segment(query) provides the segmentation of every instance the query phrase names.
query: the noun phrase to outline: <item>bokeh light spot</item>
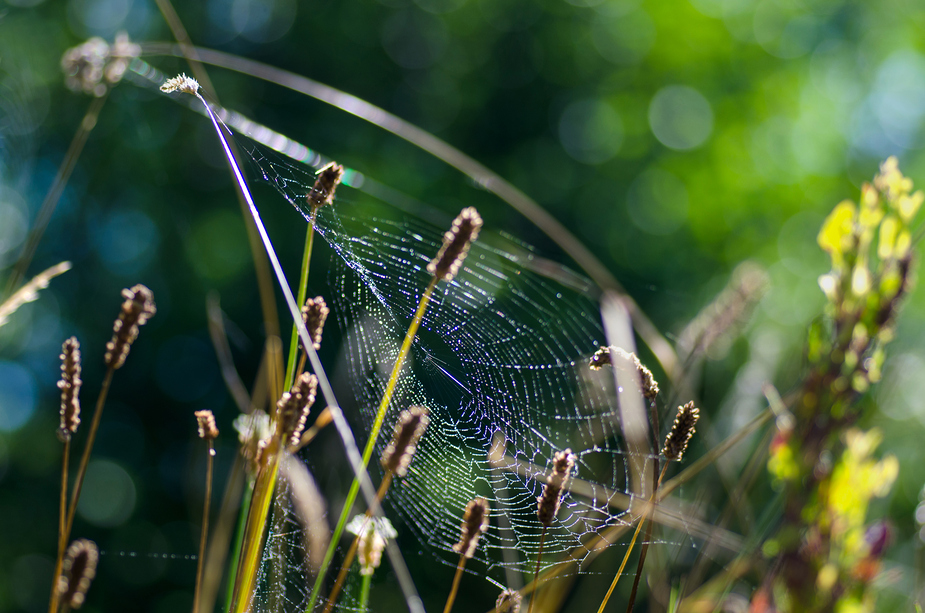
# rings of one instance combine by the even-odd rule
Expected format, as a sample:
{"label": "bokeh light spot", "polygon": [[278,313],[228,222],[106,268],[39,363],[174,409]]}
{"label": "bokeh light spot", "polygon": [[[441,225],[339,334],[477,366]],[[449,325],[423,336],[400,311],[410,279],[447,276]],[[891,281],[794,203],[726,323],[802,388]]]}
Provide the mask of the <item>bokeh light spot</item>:
{"label": "bokeh light spot", "polygon": [[144,212],[134,209],[112,211],[97,221],[98,225],[91,229],[94,241],[94,246],[104,266],[116,275],[133,275],[138,273],[148,265],[156,253],[159,242],[159,235],[156,225]]}
{"label": "bokeh light spot", "polygon": [[18,364],[10,362],[0,362],[0,431],[11,432],[18,430],[27,422],[35,411],[36,399],[36,384],[30,371]]}
{"label": "bokeh light spot", "polygon": [[577,161],[591,165],[600,164],[612,158],[619,151],[624,139],[624,129],[622,120],[618,112],[609,104],[601,100],[587,99],[574,102],[565,108],[559,122],[559,138],[566,152]]}
{"label": "bokeh light spot", "polygon": [[691,87],[672,85],[663,88],[657,92],[650,103],[648,116],[651,129],[658,140],[667,147],[678,150],[689,150],[703,144],[711,134],[713,127],[713,112],[710,104],[702,94]]}
{"label": "bokeh light spot", "polygon": [[685,185],[676,175],[659,168],[650,168],[642,173],[631,185],[627,197],[628,212],[633,222],[642,230],[652,235],[667,235],[681,227],[687,220],[689,201]]}
{"label": "bokeh light spot", "polygon": [[106,460],[94,460],[89,464],[77,510],[83,519],[96,526],[109,528],[121,525],[129,518],[135,507],[137,496],[135,484],[129,474],[119,464]]}

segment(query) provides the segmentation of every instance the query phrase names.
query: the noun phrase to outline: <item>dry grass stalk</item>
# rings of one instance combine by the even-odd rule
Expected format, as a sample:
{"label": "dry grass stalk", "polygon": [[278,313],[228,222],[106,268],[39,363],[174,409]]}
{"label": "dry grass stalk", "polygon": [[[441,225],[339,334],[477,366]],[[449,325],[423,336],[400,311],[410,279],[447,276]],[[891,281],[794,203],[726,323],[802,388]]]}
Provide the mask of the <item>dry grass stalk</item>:
{"label": "dry grass stalk", "polygon": [[480,497],[472,500],[467,505],[461,527],[461,534],[459,542],[452,548],[461,555],[459,560],[449,596],[444,609],[444,613],[450,613],[457,594],[462,575],[467,559],[474,556],[481,534],[487,531],[489,518],[489,506],[486,499]]}
{"label": "dry grass stalk", "polygon": [[[425,407],[415,406],[402,412],[396,425],[392,439],[382,455],[380,463],[387,471],[377,493],[377,498],[381,502],[386,494],[394,476],[401,477],[405,476],[418,444],[429,423],[428,411]],[[371,512],[367,511],[365,518],[366,524],[355,531],[357,535],[345,557],[334,585],[328,597],[328,602],[325,609],[326,613],[332,610],[354,558],[359,551],[361,569],[372,568],[362,560],[366,554],[369,561],[374,550],[370,549],[364,554],[363,547],[371,548],[378,542],[373,535],[367,536],[369,527],[373,523]],[[381,547],[385,547],[385,541],[381,540]]]}
{"label": "dry grass stalk", "polygon": [[37,299],[39,291],[48,287],[50,280],[59,275],[71,269],[71,262],[65,261],[47,269],[34,277],[2,303],[0,303],[0,326],[4,325],[10,316],[24,304],[31,302]]}
{"label": "dry grass stalk", "polygon": [[208,410],[201,410],[194,413],[197,420],[199,437],[207,442],[208,446],[206,481],[200,542],[194,597],[193,613],[199,613],[204,562],[209,520],[209,513],[211,498],[213,467],[213,460],[215,453],[213,443],[219,434],[212,411]]}
{"label": "dry grass stalk", "polygon": [[62,604],[62,610],[73,609],[79,609],[84,603],[86,594],[95,575],[98,559],[98,550],[96,544],[86,539],[80,539],[73,542],[68,549],[62,566],[63,572],[58,578],[57,590]]}
{"label": "dry grass stalk", "polygon": [[678,407],[678,412],[670,432],[667,436],[662,451],[669,461],[681,460],[691,438],[695,431],[695,426],[699,418],[699,409],[695,407],[692,400],[686,404]]}
{"label": "dry grass stalk", "polygon": [[156,308],[151,290],[139,283],[130,289],[124,289],[122,295],[125,299],[122,305],[120,313],[114,324],[112,339],[107,345],[104,361],[108,368],[115,370],[121,367],[124,363],[132,344],[137,338],[140,326],[144,325],[156,312]]}
{"label": "dry grass stalk", "polygon": [[[541,496],[537,498],[537,513],[539,521],[543,527],[534,575],[534,582],[538,577],[541,564],[543,549],[548,528],[553,522],[559,509],[563,493],[575,464],[576,457],[569,449],[555,453],[553,460],[553,467],[547,478]],[[535,593],[531,599],[528,611],[532,613],[536,599]]]}
{"label": "dry grass stalk", "polygon": [[451,229],[445,233],[443,243],[435,258],[428,264],[427,271],[437,279],[449,281],[455,277],[465,258],[472,242],[476,240],[483,222],[475,208],[469,207],[462,210],[454,220]]}
{"label": "dry grass stalk", "polygon": [[326,205],[332,205],[335,195],[336,189],[341,182],[345,171],[343,166],[334,162],[330,162],[318,171],[316,180],[311,190],[306,197],[309,204],[313,209]]}

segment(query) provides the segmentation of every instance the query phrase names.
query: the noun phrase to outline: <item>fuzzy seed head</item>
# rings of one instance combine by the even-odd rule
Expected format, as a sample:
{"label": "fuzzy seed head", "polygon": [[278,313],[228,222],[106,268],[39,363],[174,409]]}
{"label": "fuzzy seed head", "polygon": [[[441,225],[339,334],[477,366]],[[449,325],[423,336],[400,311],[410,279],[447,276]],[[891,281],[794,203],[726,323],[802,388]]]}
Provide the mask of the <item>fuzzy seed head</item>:
{"label": "fuzzy seed head", "polygon": [[144,325],[156,312],[156,308],[151,290],[143,285],[139,284],[130,289],[125,289],[121,292],[124,299],[120,313],[114,324],[112,340],[108,343],[104,359],[106,366],[114,370],[120,368],[124,363],[132,344],[138,336],[140,326]]}
{"label": "fuzzy seed head", "polygon": [[469,250],[471,243],[476,240],[483,223],[482,219],[474,207],[469,207],[462,210],[453,222],[451,229],[445,233],[442,246],[435,258],[428,264],[427,271],[439,280],[450,281],[456,276]]}
{"label": "fuzzy seed head", "polygon": [[695,407],[692,401],[678,408],[678,412],[670,432],[667,436],[665,442],[662,452],[669,461],[677,460],[681,460],[691,438],[695,431],[695,426],[700,416],[699,409]]}
{"label": "fuzzy seed head", "polygon": [[101,37],[94,37],[78,46],[68,49],[61,58],[61,67],[65,77],[65,84],[71,91],[84,93],[99,97],[103,96],[111,86],[120,81],[127,69],[131,59],[139,56],[141,51],[140,46],[131,42],[125,32],[121,32],[116,35],[115,41],[111,46]]}
{"label": "fuzzy seed head", "polygon": [[548,528],[552,523],[558,512],[563,493],[576,461],[576,457],[569,449],[555,453],[553,460],[553,467],[548,477],[541,496],[537,498],[538,506],[538,518],[544,528]]}
{"label": "fuzzy seed head", "polygon": [[641,363],[635,353],[627,352],[619,347],[602,347],[591,357],[589,365],[591,370],[600,370],[604,365],[609,365],[626,370],[636,371],[641,392],[648,401],[654,401],[660,391],[657,382],[649,369]]}
{"label": "fuzzy seed head", "polygon": [[302,318],[314,348],[316,351],[320,350],[323,329],[326,319],[329,314],[330,310],[321,296],[307,299],[305,304],[301,309]]}
{"label": "fuzzy seed head", "polygon": [[201,439],[210,441],[214,440],[218,437],[219,433],[216,425],[214,416],[211,410],[201,410],[194,413],[197,420],[198,428],[198,434]]}
{"label": "fuzzy seed head", "polygon": [[61,390],[60,425],[56,435],[63,442],[67,441],[76,432],[80,422],[80,412],[79,391],[82,384],[81,376],[81,361],[80,346],[78,340],[72,336],[63,343],[61,356],[61,369],[62,375],[56,386]]}
{"label": "fuzzy seed head", "polygon": [[87,591],[95,575],[98,558],[98,550],[96,544],[86,539],[79,539],[71,544],[66,553],[62,567],[62,574],[58,579],[57,589],[61,597],[61,601],[73,609],[78,609],[83,605]]}
{"label": "fuzzy seed head", "polygon": [[510,589],[505,589],[499,596],[496,602],[495,611],[498,613],[519,613],[522,601],[522,596],[519,591]]}
{"label": "fuzzy seed head", "polygon": [[299,444],[310,409],[315,400],[318,380],[315,375],[308,373],[302,373],[297,380],[290,391],[285,393],[277,404],[279,424],[281,439],[287,446],[295,446]]}
{"label": "fuzzy seed head", "polygon": [[426,407],[414,406],[402,412],[395,427],[393,438],[383,453],[381,459],[381,465],[396,476],[401,477],[405,476],[420,439],[429,424],[429,419]]}
{"label": "fuzzy seed head", "polygon": [[200,88],[199,83],[194,79],[184,73],[167,80],[160,86],[160,90],[164,93],[168,93],[179,92],[197,96]]}
{"label": "fuzzy seed head", "polygon": [[334,162],[330,162],[319,170],[316,175],[316,180],[311,190],[307,196],[308,203],[311,207],[316,208],[326,205],[332,205],[335,195],[336,189],[341,182],[345,171],[343,166]]}
{"label": "fuzzy seed head", "polygon": [[481,533],[487,532],[489,516],[489,506],[486,499],[479,497],[469,502],[466,509],[461,527],[461,539],[454,547],[454,551],[466,558],[472,558],[476,550]]}

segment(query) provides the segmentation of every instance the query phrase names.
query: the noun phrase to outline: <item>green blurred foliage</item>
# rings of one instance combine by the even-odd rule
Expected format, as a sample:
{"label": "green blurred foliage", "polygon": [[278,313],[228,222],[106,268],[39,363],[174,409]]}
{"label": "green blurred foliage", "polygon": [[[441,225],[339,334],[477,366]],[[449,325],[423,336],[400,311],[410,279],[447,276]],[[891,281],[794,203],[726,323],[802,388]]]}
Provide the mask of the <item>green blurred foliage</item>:
{"label": "green blurred foliage", "polygon": [[[919,1],[741,0],[213,0],[176,5],[193,41],[285,68],[354,94],[431,131],[496,171],[544,205],[600,257],[661,329],[672,338],[722,288],[737,263],[752,258],[766,267],[772,284],[744,338],[706,365],[700,389],[704,437],[695,441],[692,457],[745,422],[761,407],[764,380],[789,390],[801,373],[804,331],[825,303],[816,281],[827,263],[813,241],[826,214],[874,173],[880,160],[897,154],[903,172],[921,185],[925,179],[925,7]],[[95,455],[133,485],[134,509],[120,525],[96,525],[78,517],[76,534],[97,540],[105,552],[98,582],[84,610],[172,611],[190,606],[204,458],[195,441],[194,409],[213,408],[223,431],[217,482],[222,483],[235,452],[230,423],[235,411],[219,376],[205,326],[205,295],[217,290],[230,322],[233,353],[246,384],[254,379],[264,338],[256,287],[232,186],[210,128],[201,117],[126,79],[113,89],[37,253],[30,275],[66,258],[76,265],[0,331],[0,610],[42,611],[51,577],[60,445],[56,440],[58,355],[61,340],[76,333],[84,346],[84,411],[88,411],[102,375],[100,356],[117,312],[120,289],[141,281],[153,289],[159,308],[115,381]],[[89,100],[66,89],[59,65],[62,52],[95,34],[111,41],[119,29],[138,42],[168,40],[170,32],[149,0],[5,0],[0,18],[0,267],[11,266]],[[536,246],[542,254],[570,265],[555,245],[515,212],[471,189],[458,174],[398,139],[347,114],[245,75],[212,70],[220,100],[227,105],[450,216],[465,205],[477,204],[488,223]],[[899,458],[898,487],[886,503],[898,537],[885,562],[896,578],[880,601],[884,608],[909,598],[920,541],[915,513],[924,479],[925,308],[918,293],[909,300],[884,367],[884,380],[864,401],[882,408],[864,427],[877,425],[885,436],[879,450]],[[298,267],[305,221],[271,189],[256,187],[257,197],[290,278]],[[425,552],[411,563],[430,607],[439,607],[452,570],[434,564]],[[472,580],[470,598],[456,610],[486,610],[494,599],[495,587]],[[591,576],[566,609],[582,611],[610,578]],[[321,485],[344,488],[342,468],[314,462]],[[697,485],[715,514],[726,495],[715,479]],[[189,68],[172,57],[145,57],[168,76]],[[720,470],[735,475],[748,450],[737,450],[720,462]],[[343,457],[334,437],[322,437],[316,457]],[[381,606],[395,601],[395,586],[380,577]],[[318,272],[309,291],[323,293],[326,278]],[[772,494],[758,488],[755,514]],[[692,556],[689,542],[671,554]]]}

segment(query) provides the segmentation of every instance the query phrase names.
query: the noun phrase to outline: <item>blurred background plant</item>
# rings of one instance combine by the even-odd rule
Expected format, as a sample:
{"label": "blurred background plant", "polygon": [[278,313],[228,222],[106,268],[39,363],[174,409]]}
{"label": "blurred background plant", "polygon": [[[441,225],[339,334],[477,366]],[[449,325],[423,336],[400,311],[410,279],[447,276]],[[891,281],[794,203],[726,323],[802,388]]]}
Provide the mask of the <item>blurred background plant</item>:
{"label": "blurred background plant", "polygon": [[[873,3],[710,0],[392,0],[372,1],[212,0],[177,7],[193,41],[291,70],[366,99],[440,136],[508,179],[547,208],[605,263],[661,331],[683,340],[686,325],[726,286],[740,261],[751,259],[767,271],[767,290],[743,335],[712,345],[692,382],[703,415],[688,457],[695,457],[752,419],[764,405],[763,383],[788,392],[803,376],[806,330],[828,303],[816,280],[830,268],[815,239],[833,205],[854,195],[888,155],[898,155],[904,173],[921,183],[925,172],[925,57],[921,39],[925,7],[912,0]],[[205,297],[218,291],[237,366],[248,383],[258,370],[264,333],[248,246],[223,159],[208,123],[148,90],[124,82],[106,91],[105,104],[70,91],[60,67],[63,52],[95,35],[112,42],[121,30],[138,43],[172,39],[154,3],[143,0],[5,0],[0,26],[0,263],[8,276],[86,110],[98,105],[98,117],[26,277],[68,259],[74,266],[0,328],[0,610],[44,610],[54,562],[60,444],[55,440],[59,344],[73,333],[82,341],[84,393],[104,377],[102,357],[120,289],[142,281],[157,295],[158,313],[113,385],[78,511],[79,534],[100,544],[101,558],[86,610],[117,610],[134,601],[163,612],[191,607],[205,459],[195,446],[194,410],[213,410],[224,433],[237,411],[223,384],[206,329]],[[450,215],[475,203],[489,226],[506,230],[552,259],[572,265],[552,242],[510,208],[460,199],[463,180],[441,163],[350,115],[245,76],[213,69],[211,76],[224,103]],[[925,411],[925,305],[913,294],[899,322],[878,386],[862,397],[859,428],[879,430],[882,441],[856,434],[841,465],[866,465],[868,449],[897,458],[895,482],[888,496],[871,501],[871,516],[889,518],[893,543],[880,563],[881,610],[894,610],[917,590],[923,507]],[[685,489],[709,518],[719,515],[730,483],[760,442],[738,446]],[[262,212],[291,278],[300,260],[305,221],[277,196]],[[425,602],[442,602],[453,571],[424,557],[408,560],[419,583],[440,586]],[[762,476],[733,527],[746,535],[775,493]],[[595,606],[612,577],[592,575],[565,608],[581,612]],[[498,595],[495,586],[473,582],[468,600],[455,610],[486,610]],[[216,440],[216,483],[222,483],[236,454],[233,439]],[[340,485],[345,473],[318,461],[312,466],[321,485]],[[385,580],[376,595],[385,611],[401,607],[397,589]],[[169,76],[187,68],[174,58],[147,57]],[[324,436],[311,457],[342,453],[335,437]],[[697,553],[688,541],[663,554],[689,563]],[[337,360],[337,342],[321,351],[329,364]],[[317,273],[310,296],[323,291],[324,272]],[[600,567],[615,566],[619,553],[607,552]],[[412,535],[403,534],[408,551],[418,551]]]}

